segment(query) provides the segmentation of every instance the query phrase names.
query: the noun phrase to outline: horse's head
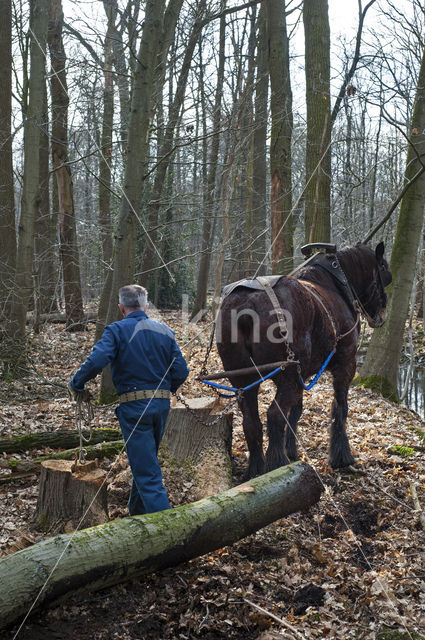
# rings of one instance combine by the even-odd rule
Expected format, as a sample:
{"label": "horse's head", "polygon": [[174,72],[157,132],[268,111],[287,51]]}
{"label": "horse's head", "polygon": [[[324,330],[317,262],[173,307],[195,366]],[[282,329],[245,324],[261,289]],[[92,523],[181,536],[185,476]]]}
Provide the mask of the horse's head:
{"label": "horse's head", "polygon": [[384,289],[392,282],[392,276],[384,256],[384,243],[380,242],[374,251],[366,245],[359,243],[355,247],[342,250],[340,261],[359,304],[361,310],[365,315],[369,325],[373,328],[381,327],[385,322],[387,315],[387,296]]}

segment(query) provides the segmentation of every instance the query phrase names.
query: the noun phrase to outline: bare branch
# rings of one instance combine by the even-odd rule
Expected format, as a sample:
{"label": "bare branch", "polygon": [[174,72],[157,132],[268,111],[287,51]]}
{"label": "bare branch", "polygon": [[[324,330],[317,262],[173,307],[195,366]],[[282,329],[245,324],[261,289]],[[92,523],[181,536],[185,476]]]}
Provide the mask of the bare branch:
{"label": "bare branch", "polygon": [[360,48],[362,39],[362,35],[365,17],[368,10],[377,0],[370,0],[363,10],[361,8],[361,1],[359,0],[359,22],[356,39],[356,46],[351,66],[346,75],[336,100],[331,116],[331,124],[333,124],[337,116],[341,106],[341,103],[345,94],[348,84],[353,77],[360,59]]}
{"label": "bare branch", "polygon": [[381,227],[385,224],[399,204],[405,194],[408,190],[425,171],[425,166],[421,160],[421,167],[418,171],[405,185],[395,200],[386,214],[369,232],[363,241],[366,245]]}

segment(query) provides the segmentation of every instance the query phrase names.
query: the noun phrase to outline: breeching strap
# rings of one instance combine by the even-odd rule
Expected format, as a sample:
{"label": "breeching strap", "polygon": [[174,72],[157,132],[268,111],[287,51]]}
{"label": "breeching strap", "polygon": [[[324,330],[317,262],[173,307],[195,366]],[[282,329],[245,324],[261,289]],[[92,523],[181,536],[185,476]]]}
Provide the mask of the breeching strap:
{"label": "breeching strap", "polygon": [[335,353],[336,349],[333,349],[327,357],[318,372],[315,376],[311,382],[306,385],[304,381],[301,376],[301,375],[300,371],[299,374],[300,380],[302,385],[305,390],[309,390],[317,383],[327,366],[332,357]]}
{"label": "breeching strap", "polygon": [[280,366],[275,369],[266,375],[262,377],[256,381],[240,389],[233,387],[220,384],[207,380],[202,380],[202,382],[214,388],[221,389],[232,393],[228,396],[233,395],[237,395],[238,393],[242,393],[261,384],[264,381],[270,378],[277,373],[282,370],[282,366]]}

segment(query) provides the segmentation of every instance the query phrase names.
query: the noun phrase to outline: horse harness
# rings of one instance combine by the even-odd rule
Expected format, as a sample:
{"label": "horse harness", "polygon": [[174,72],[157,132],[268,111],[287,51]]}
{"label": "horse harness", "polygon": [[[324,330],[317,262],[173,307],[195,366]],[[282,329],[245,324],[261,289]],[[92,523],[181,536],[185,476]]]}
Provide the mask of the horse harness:
{"label": "horse harness", "polygon": [[[338,261],[336,256],[329,256],[334,259],[330,265],[327,255],[319,254],[316,260],[312,261],[312,265],[322,266],[327,271],[344,287],[349,303],[356,315],[356,319],[355,323],[348,331],[343,334],[338,335],[334,320],[323,298],[313,283],[300,279],[296,279],[300,284],[306,288],[323,310],[331,326],[334,337],[334,348],[335,350],[338,342],[353,332],[359,323],[360,317],[360,309],[364,311],[357,296],[353,291]],[[288,362],[295,362],[295,355],[288,341],[288,331],[285,316],[268,277],[257,276],[256,280],[261,284],[271,303],[274,311],[276,315],[280,334],[287,350],[287,358]],[[319,256],[324,259],[326,260],[320,260]]]}
{"label": "horse harness", "polygon": [[[225,409],[219,417],[210,424],[200,420],[205,426],[210,426],[219,420],[223,413],[227,412],[235,402],[240,401],[244,392],[273,376],[280,370],[284,370],[287,366],[295,364],[301,383],[306,390],[311,389],[318,381],[336,351],[338,342],[353,332],[359,324],[361,310],[368,317],[357,295],[351,286],[341,266],[335,253],[328,250],[334,245],[324,245],[327,254],[320,253],[310,257],[306,262],[311,266],[319,266],[329,272],[338,284],[343,296],[356,315],[356,320],[353,326],[343,334],[338,335],[335,322],[325,300],[313,283],[297,278],[297,282],[307,289],[323,310],[331,326],[334,337],[333,348],[312,381],[308,385],[303,381],[301,370],[301,365],[289,343],[288,329],[284,312],[274,291],[274,287],[282,276],[257,276],[250,280],[242,280],[225,287],[223,291],[224,298],[228,295],[238,286],[243,286],[257,290],[263,290],[267,295],[272,305],[273,310],[276,315],[279,331],[286,349],[286,359],[278,363],[272,363],[278,367],[267,375],[263,376],[258,369],[260,379],[244,388],[236,388],[214,383],[209,380],[227,376],[230,372],[223,372],[209,376],[205,376],[208,357],[212,347],[215,330],[215,322],[213,326],[208,347],[201,371],[201,375],[198,379],[211,386],[216,387],[215,391],[220,395],[219,389],[231,391],[236,398]],[[303,263],[288,276],[291,276],[307,263]],[[179,398],[189,410],[189,407],[183,398]],[[240,374],[242,370],[233,372]]]}

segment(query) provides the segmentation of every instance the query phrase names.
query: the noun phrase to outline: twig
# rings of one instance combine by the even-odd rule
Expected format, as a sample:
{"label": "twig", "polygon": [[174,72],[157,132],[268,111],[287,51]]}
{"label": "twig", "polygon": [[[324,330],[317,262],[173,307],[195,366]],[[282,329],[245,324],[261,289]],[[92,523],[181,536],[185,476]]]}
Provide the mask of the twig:
{"label": "twig", "polygon": [[423,529],[425,530],[425,516],[423,512],[417,495],[416,488],[413,482],[410,482],[409,485],[410,492],[415,509],[415,510],[419,512],[419,520]]}
{"label": "twig", "polygon": [[289,630],[302,640],[305,640],[305,636],[300,633],[296,628],[291,625],[284,619],[280,618],[274,614],[258,605],[254,603],[246,598],[243,598],[244,602],[249,605],[263,614],[268,616]]}
{"label": "twig", "polygon": [[398,205],[401,201],[403,197],[412,184],[424,173],[425,167],[422,166],[417,172],[404,186],[396,198],[383,218],[370,230],[365,238],[362,243],[367,244],[371,239],[390,217],[395,210]]}

